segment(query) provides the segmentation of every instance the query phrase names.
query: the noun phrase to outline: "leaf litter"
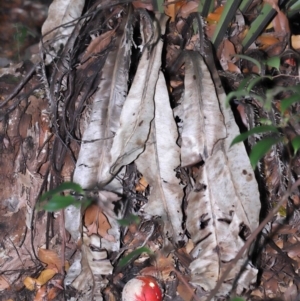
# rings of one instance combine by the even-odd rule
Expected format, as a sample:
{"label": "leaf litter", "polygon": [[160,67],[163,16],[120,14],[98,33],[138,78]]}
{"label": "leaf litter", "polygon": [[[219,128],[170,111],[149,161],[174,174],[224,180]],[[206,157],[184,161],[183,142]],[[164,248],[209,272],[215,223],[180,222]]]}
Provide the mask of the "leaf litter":
{"label": "leaf litter", "polygon": [[[29,246],[33,256],[38,246],[46,243],[49,250],[60,248],[55,239],[62,237],[62,246],[68,246],[71,252],[64,254],[73,262],[70,268],[62,266],[64,247],[53,253],[60,263],[54,264],[57,269],[65,269],[68,286],[62,288],[62,276],[49,281],[54,270],[41,281],[35,300],[47,297],[50,301],[65,290],[66,298],[71,298],[69,287],[76,289],[77,298],[88,300],[93,298],[121,300],[120,292],[125,283],[137,274],[152,274],[160,280],[165,292],[165,299],[172,298],[205,300],[235,256],[258,225],[260,208],[259,189],[244,145],[240,143],[230,148],[231,141],[240,133],[231,110],[225,107],[225,95],[213,59],[199,45],[199,35],[195,35],[190,26],[187,31],[182,22],[197,6],[192,2],[192,6],[181,13],[181,19],[167,24],[168,32],[164,34],[163,24],[167,21],[140,9],[133,14],[126,5],[116,8],[100,4],[96,13],[81,21],[80,26],[69,26],[68,41],[58,40],[59,44],[65,44],[70,53],[58,59],[58,68],[53,72],[50,91],[54,118],[46,128],[57,135],[52,136],[40,131],[38,121],[35,129],[25,118],[20,133],[25,143],[17,139],[20,131],[12,122],[4,142],[7,147],[13,140],[17,155],[20,141],[24,144],[22,156],[17,156],[21,185],[15,196],[22,195],[26,189],[26,199],[34,200],[43,191],[56,187],[61,180],[58,175],[62,172],[65,160],[69,166],[65,167],[63,179],[69,181],[74,168],[73,179],[85,189],[94,203],[86,212],[69,207],[50,220],[58,227],[56,219],[65,222],[70,236],[60,233],[45,241],[40,237],[31,245],[30,237],[25,235],[25,246]],[[244,254],[233,267],[215,298],[225,298],[229,293],[252,294],[250,298],[262,299],[266,296],[281,296],[285,301],[297,294],[297,280],[292,281],[287,275],[296,275],[298,263],[298,248],[297,217],[292,208],[297,202],[297,194],[281,208],[277,217],[263,232],[265,250],[257,266],[263,270],[259,288],[248,290],[256,281],[257,270],[248,259],[248,254]],[[259,185],[265,185],[266,202],[263,206],[274,206],[279,196],[283,196],[287,182],[288,168],[278,155],[278,146],[273,146],[268,154],[264,156],[259,167]],[[238,84],[238,76],[229,74],[235,72],[252,72],[249,68],[241,68],[242,60],[230,57],[235,52],[229,39],[216,54],[224,61],[221,79],[225,81],[232,79],[233,87]],[[245,125],[251,129],[262,118],[276,119],[276,112],[266,112],[257,100],[241,103],[247,118]],[[27,211],[27,229],[33,219],[41,233],[50,232],[38,225],[45,222],[33,210],[35,204],[23,200],[17,212]],[[286,40],[271,41],[261,36],[256,43],[270,56],[284,46]],[[40,156],[39,150],[31,147],[27,137],[49,144],[49,154],[37,163],[33,161]],[[16,99],[17,110],[8,118],[18,118],[26,113],[39,120],[20,100]],[[209,17],[206,31],[213,30],[222,10],[218,9]],[[119,226],[118,219],[130,219],[132,213],[141,217],[140,225],[135,218],[128,226]],[[6,249],[2,266],[7,267],[9,255],[16,251],[8,246],[8,240],[5,236]],[[134,255],[125,266],[116,268],[119,261],[132,253]],[[188,40],[183,42],[171,29],[177,21],[179,32]],[[50,178],[47,189],[36,174]],[[239,54],[239,45],[233,34],[229,37]],[[296,156],[293,160],[293,170],[297,174],[299,160]],[[9,285],[13,285],[13,277],[5,273],[5,280]],[[172,53],[167,61],[160,61],[165,52]],[[9,114],[13,102],[9,102],[4,113]],[[272,227],[285,234],[267,235],[275,232]],[[131,253],[139,248],[150,252]],[[59,54],[54,41],[54,51],[53,57]],[[278,22],[287,22],[280,13]],[[249,137],[249,146],[253,149],[253,138]],[[29,189],[32,183],[36,183],[36,191]],[[74,40],[77,34],[85,43]],[[24,250],[20,247],[24,268]],[[40,83],[36,77],[30,84]],[[27,259],[28,273],[32,266]],[[162,37],[167,50],[162,49]],[[7,150],[1,156],[11,156]],[[37,280],[30,280],[34,288]],[[283,32],[290,31],[286,25]],[[54,17],[50,13],[48,22]],[[274,25],[275,32],[280,27]],[[289,54],[288,61],[294,56]]]}

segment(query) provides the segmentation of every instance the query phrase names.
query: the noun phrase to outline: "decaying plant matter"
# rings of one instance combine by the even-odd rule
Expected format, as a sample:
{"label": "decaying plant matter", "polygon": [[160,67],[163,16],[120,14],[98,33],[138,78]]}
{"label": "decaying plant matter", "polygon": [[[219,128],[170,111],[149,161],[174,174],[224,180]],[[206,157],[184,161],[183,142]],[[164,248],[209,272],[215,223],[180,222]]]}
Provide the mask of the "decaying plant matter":
{"label": "decaying plant matter", "polygon": [[[121,300],[121,292],[126,282],[138,274],[156,277],[163,291],[164,300],[205,300],[217,284],[220,288],[214,297],[216,301],[232,294],[244,295],[256,281],[258,269],[251,263],[252,249],[240,255],[233,267],[231,263],[259,224],[260,204],[259,187],[243,143],[230,145],[239,132],[232,110],[224,104],[226,96],[216,67],[211,43],[205,38],[202,18],[194,11],[196,6],[186,13],[183,8],[176,22],[171,22],[166,15],[147,10],[150,4],[122,1],[63,1],[55,0],[49,10],[49,16],[43,27],[40,55],[32,59],[36,62],[13,67],[14,77],[1,76],[0,87],[3,98],[0,103],[1,115],[1,162],[6,168],[1,174],[3,226],[3,255],[0,264],[1,270],[24,269],[14,273],[5,273],[2,278],[14,288],[22,274],[45,269],[57,282],[55,294],[47,281],[42,281],[39,275],[28,278],[25,285],[36,297],[42,295],[49,300],[61,296],[71,300]],[[38,212],[36,205],[42,193],[70,180],[78,183],[85,193],[64,192],[79,200],[88,197],[93,203],[86,209],[71,205],[55,214]],[[279,181],[269,180],[274,169],[280,167],[280,162],[273,161],[271,172],[267,161],[273,160],[272,153],[268,153],[259,169],[264,171],[272,193]],[[50,248],[55,263],[39,255]],[[218,283],[227,268],[232,268],[222,283]],[[16,218],[19,222],[12,228],[8,223],[11,218]]]}

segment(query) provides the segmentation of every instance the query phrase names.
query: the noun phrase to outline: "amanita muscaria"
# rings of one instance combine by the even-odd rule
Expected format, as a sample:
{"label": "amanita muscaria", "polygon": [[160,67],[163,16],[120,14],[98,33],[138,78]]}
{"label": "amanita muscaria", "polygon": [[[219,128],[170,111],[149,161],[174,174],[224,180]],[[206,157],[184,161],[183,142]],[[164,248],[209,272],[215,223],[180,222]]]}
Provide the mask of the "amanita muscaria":
{"label": "amanita muscaria", "polygon": [[161,301],[162,299],[162,294],[161,289],[157,282],[155,278],[151,276],[138,276],[128,281],[124,287],[122,294],[122,301]]}

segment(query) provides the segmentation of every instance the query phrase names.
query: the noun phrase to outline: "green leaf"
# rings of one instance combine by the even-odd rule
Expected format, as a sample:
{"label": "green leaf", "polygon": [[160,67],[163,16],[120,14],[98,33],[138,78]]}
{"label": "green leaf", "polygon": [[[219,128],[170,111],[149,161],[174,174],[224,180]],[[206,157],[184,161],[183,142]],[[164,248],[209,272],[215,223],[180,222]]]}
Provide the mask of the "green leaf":
{"label": "green leaf", "polygon": [[152,0],[152,3],[155,11],[157,11],[157,9],[160,13],[164,13],[164,0]]}
{"label": "green leaf", "polygon": [[287,90],[290,90],[294,92],[295,93],[300,93],[300,85],[299,84],[294,86],[288,87],[287,86]]}
{"label": "green leaf", "polygon": [[295,94],[291,96],[282,100],[280,104],[280,109],[283,114],[288,108],[289,107],[295,103],[299,101],[300,101],[300,97],[299,94]]}
{"label": "green leaf", "polygon": [[245,299],[238,297],[234,297],[234,298],[229,301],[245,301]]}
{"label": "green leaf", "polygon": [[300,148],[300,136],[296,136],[291,142],[294,150],[294,153],[295,155]]}
{"label": "green leaf", "polygon": [[245,140],[250,136],[254,134],[270,132],[278,132],[278,128],[272,125],[263,125],[254,128],[250,130],[235,137],[231,143],[230,147],[236,144]]}
{"label": "green leaf", "polygon": [[202,16],[203,17],[207,17],[209,13],[213,11],[214,5],[214,1],[210,0],[201,0],[203,1],[199,1],[198,10],[198,11]]}
{"label": "green leaf", "polygon": [[300,0],[296,1],[289,7],[287,12],[288,18],[290,18],[296,14],[299,13],[300,9],[300,1],[298,1]]}
{"label": "green leaf", "polygon": [[275,97],[278,94],[285,91],[290,90],[290,89],[286,87],[276,86],[269,89],[267,89],[265,93],[265,97],[263,102],[263,106],[266,111],[271,111],[272,107],[272,104]]}
{"label": "green leaf", "polygon": [[259,73],[261,73],[261,63],[257,60],[249,56],[245,55],[244,55],[238,54],[240,55],[234,55],[235,57],[250,61],[251,62],[257,66],[259,70]]}
{"label": "green leaf", "polygon": [[253,1],[254,0],[243,0],[239,7],[239,8],[243,15],[244,15],[247,10]]}
{"label": "green leaf", "polygon": [[61,195],[54,195],[45,205],[41,206],[41,209],[43,209],[47,211],[51,211],[51,212],[60,210],[65,208],[69,206],[70,205],[80,205],[80,202],[76,201],[74,197],[70,195],[65,196]]}
{"label": "green leaf", "polygon": [[118,264],[118,267],[123,267],[127,265],[130,261],[136,257],[137,257],[143,253],[153,254],[152,253],[152,252],[149,248],[145,247],[142,247],[135,250],[134,250],[129,254],[120,260]]}
{"label": "green leaf", "polygon": [[229,24],[233,18],[236,14],[236,11],[240,4],[241,0],[227,0],[223,11],[212,38],[212,42],[216,48],[218,47],[220,43],[223,39],[227,30]]}
{"label": "green leaf", "polygon": [[262,118],[258,118],[258,122],[263,125],[272,125],[273,123],[271,122],[273,121],[268,118],[260,117]]}
{"label": "green leaf", "polygon": [[253,168],[255,168],[255,167],[259,161],[271,148],[274,144],[276,144],[282,140],[279,138],[271,137],[267,137],[258,142],[252,149],[250,156],[250,162]]}
{"label": "green leaf", "polygon": [[258,76],[256,77],[250,81],[248,86],[247,89],[250,94],[250,92],[260,81],[261,81],[265,79],[269,79],[272,80],[272,77],[270,76]]}
{"label": "green leaf", "polygon": [[251,24],[248,32],[242,42],[242,45],[244,48],[245,51],[256,39],[265,28],[270,21],[274,16],[276,14],[276,10],[272,8],[271,4],[265,3],[264,3],[262,9],[259,14]]}
{"label": "green leaf", "polygon": [[41,196],[40,201],[43,201],[57,194],[66,190],[72,190],[78,193],[82,193],[84,192],[82,188],[79,184],[72,182],[65,182],[60,185],[60,186],[45,193]]}
{"label": "green leaf", "polygon": [[249,93],[245,90],[240,90],[238,89],[237,91],[233,91],[229,93],[226,97],[225,104],[228,109],[230,102],[230,100],[234,98],[238,99],[242,99],[241,98],[249,96]]}
{"label": "green leaf", "polygon": [[265,64],[278,70],[279,72],[280,62],[280,57],[276,56],[268,58],[265,62]]}
{"label": "green leaf", "polygon": [[120,225],[125,227],[128,226],[133,223],[138,224],[140,223],[140,219],[139,216],[132,214],[130,214],[129,217],[122,219],[116,221],[120,224]]}

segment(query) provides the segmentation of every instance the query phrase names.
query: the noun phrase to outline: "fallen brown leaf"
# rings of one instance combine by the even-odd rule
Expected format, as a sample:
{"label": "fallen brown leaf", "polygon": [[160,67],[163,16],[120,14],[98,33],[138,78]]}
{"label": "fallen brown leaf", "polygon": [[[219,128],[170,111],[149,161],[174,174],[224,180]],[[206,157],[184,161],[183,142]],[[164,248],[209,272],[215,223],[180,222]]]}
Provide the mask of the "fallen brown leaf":
{"label": "fallen brown leaf", "polygon": [[0,276],[0,291],[2,291],[9,288],[10,286],[9,282],[8,281],[4,276]]}
{"label": "fallen brown leaf", "polygon": [[147,181],[146,181],[145,177],[142,177],[137,184],[136,187],[135,186],[137,192],[144,192],[146,189],[148,185]]}
{"label": "fallen brown leaf", "polygon": [[56,267],[58,271],[61,270],[61,259],[55,251],[54,253],[54,251],[42,248],[39,248],[38,252],[38,256],[40,260],[44,263],[48,265],[52,264]]}

